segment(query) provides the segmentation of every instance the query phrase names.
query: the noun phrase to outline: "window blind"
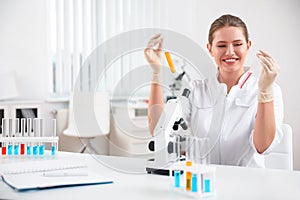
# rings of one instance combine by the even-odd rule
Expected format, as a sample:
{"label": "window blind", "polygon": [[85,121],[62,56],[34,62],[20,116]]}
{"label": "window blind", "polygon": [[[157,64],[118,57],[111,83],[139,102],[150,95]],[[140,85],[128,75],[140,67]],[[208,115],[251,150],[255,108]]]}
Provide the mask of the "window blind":
{"label": "window blind", "polygon": [[[84,73],[79,70],[84,61],[95,48],[106,40],[125,31],[135,30],[140,28],[159,27],[164,26],[164,18],[165,12],[161,12],[161,6],[164,6],[164,1],[154,0],[155,1],[141,0],[56,0],[50,2],[49,10],[50,16],[51,42],[51,46],[52,62],[51,66],[52,76],[52,89],[54,94],[61,95],[69,94],[73,89],[76,79],[79,78],[82,83],[81,88],[89,88],[91,81],[97,81],[97,77],[92,76],[99,73],[92,72],[93,68]],[[102,88],[111,93],[117,82],[127,73],[135,67],[138,62],[143,58],[142,54],[134,54],[122,56],[105,72],[102,84]]]}

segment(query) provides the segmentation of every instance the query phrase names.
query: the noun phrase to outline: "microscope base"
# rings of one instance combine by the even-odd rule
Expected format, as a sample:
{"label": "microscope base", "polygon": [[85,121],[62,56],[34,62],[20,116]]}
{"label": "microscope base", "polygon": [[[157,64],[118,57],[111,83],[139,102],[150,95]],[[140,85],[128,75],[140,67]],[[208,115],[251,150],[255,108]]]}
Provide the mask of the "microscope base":
{"label": "microscope base", "polygon": [[164,175],[169,176],[169,169],[161,168],[163,167],[160,167],[164,165],[158,165],[156,161],[155,163],[155,158],[151,158],[153,159],[149,159],[147,162],[146,170],[148,174],[153,174]]}
{"label": "microscope base", "polygon": [[[167,167],[165,168],[160,167],[164,165],[162,165],[158,166],[156,162],[155,164],[155,160],[153,157],[151,160],[150,158],[147,162],[146,170],[148,174],[153,174],[169,176],[170,174],[170,170],[171,172],[173,177],[174,173],[174,172]],[[184,161],[185,159],[183,156],[180,160],[180,161]],[[168,166],[168,164],[165,164],[165,166]]]}
{"label": "microscope base", "polygon": [[170,170],[166,169],[158,169],[146,167],[146,170],[148,174],[153,174],[162,175],[169,176],[170,172]]}

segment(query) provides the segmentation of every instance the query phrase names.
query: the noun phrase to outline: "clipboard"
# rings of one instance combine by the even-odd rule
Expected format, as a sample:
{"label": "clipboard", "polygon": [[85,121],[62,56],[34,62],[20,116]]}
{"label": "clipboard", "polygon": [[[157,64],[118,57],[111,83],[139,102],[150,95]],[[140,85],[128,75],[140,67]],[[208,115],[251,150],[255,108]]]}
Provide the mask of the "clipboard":
{"label": "clipboard", "polygon": [[[75,186],[113,183],[112,180],[99,174],[89,171],[87,166],[85,164],[67,161],[57,160],[48,160],[44,161],[24,162],[14,163],[10,163],[1,165],[0,169],[0,173],[3,181],[15,190],[20,191],[36,189],[41,189],[61,187]],[[45,176],[46,171],[48,173],[50,172],[56,174],[62,174],[64,175]]]}

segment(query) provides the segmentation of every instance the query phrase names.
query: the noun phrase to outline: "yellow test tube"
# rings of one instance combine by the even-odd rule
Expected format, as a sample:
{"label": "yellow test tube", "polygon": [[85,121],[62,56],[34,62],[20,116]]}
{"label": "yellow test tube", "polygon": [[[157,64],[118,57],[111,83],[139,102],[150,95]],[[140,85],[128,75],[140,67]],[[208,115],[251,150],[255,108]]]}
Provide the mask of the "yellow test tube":
{"label": "yellow test tube", "polygon": [[[192,172],[188,170],[186,172],[186,190],[189,191],[192,189]],[[190,161],[186,161],[186,166],[188,167],[192,166],[192,162]]]}
{"label": "yellow test tube", "polygon": [[165,52],[165,55],[169,66],[172,73],[175,73],[176,71],[176,70],[171,59],[170,53],[169,52]]}

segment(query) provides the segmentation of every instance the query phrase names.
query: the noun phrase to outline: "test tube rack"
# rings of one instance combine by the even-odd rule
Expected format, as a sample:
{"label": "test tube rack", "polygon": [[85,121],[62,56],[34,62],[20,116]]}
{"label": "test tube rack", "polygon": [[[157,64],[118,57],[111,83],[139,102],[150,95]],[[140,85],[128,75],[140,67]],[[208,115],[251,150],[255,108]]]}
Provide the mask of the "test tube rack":
{"label": "test tube rack", "polygon": [[[2,121],[2,133],[0,133],[0,138],[1,148],[0,157],[6,157],[27,156],[42,157],[46,155],[45,150],[45,144],[49,143],[51,145],[51,149],[50,153],[53,157],[58,150],[58,141],[59,139],[56,135],[56,121],[54,118],[52,121],[52,125],[53,129],[52,130],[51,136],[45,136],[41,133],[43,133],[43,120],[39,118],[30,119],[21,119],[21,131],[19,128],[19,119],[13,119],[4,118]],[[25,126],[27,126],[27,131],[25,131]],[[31,130],[33,126],[33,131]]]}
{"label": "test tube rack", "polygon": [[208,197],[215,196],[216,191],[215,186],[215,177],[216,171],[215,167],[211,165],[195,164],[194,163],[190,166],[186,166],[186,161],[181,161],[173,164],[170,168],[171,169],[170,174],[172,184],[172,189],[175,189],[178,193],[182,193],[187,194],[196,198],[203,198]]}

